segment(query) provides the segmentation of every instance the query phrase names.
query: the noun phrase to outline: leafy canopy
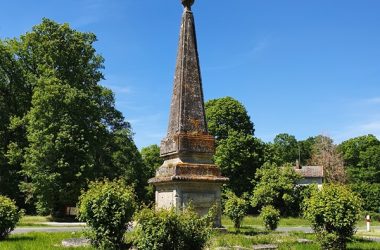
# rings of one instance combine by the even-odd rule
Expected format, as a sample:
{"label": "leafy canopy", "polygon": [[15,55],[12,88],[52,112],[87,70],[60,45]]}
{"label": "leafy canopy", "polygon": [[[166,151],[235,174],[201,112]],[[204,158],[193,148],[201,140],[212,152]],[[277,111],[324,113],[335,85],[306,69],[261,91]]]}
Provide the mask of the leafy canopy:
{"label": "leafy canopy", "polygon": [[236,131],[245,134],[254,135],[254,126],[250,119],[246,109],[240,102],[236,100],[231,97],[225,97],[223,98],[213,99],[206,102],[205,105],[205,109],[207,120],[209,133],[215,136],[217,140],[226,139],[230,130]]}
{"label": "leafy canopy", "polygon": [[[101,86],[99,82],[104,78],[102,72],[104,59],[96,53],[94,46],[97,37],[92,33],[85,33],[74,30],[67,24],[60,24],[48,19],[43,19],[42,23],[33,27],[31,31],[17,38],[0,42],[0,134],[4,140],[0,140],[0,175],[6,185],[17,187],[21,181],[20,189],[26,194],[26,200],[36,204],[39,213],[59,215],[66,205],[73,206],[77,201],[81,189],[85,188],[88,180],[93,180],[102,177],[116,178],[122,176],[130,184],[135,186],[140,199],[144,198],[145,188],[144,164],[133,141],[130,125],[115,107],[114,93],[110,90]],[[2,181],[0,191],[21,197],[16,189],[2,188]]]}
{"label": "leafy canopy", "polygon": [[255,175],[256,170],[264,163],[264,157],[265,143],[249,134],[245,134],[241,132],[231,130],[226,139],[221,139],[218,144],[214,158],[216,163],[221,169],[222,174],[230,179],[228,186],[232,191],[238,195],[241,195],[245,192],[249,192],[253,187],[252,181]]}

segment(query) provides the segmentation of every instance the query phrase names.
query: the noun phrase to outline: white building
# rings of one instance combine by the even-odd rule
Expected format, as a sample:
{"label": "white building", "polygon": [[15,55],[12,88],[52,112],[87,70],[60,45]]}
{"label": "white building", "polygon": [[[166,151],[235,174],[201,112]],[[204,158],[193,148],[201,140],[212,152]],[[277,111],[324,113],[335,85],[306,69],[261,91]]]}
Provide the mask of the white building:
{"label": "white building", "polygon": [[324,175],[323,166],[295,166],[294,168],[296,172],[300,174],[302,178],[298,181],[298,184],[301,185],[317,184],[319,190],[322,186]]}

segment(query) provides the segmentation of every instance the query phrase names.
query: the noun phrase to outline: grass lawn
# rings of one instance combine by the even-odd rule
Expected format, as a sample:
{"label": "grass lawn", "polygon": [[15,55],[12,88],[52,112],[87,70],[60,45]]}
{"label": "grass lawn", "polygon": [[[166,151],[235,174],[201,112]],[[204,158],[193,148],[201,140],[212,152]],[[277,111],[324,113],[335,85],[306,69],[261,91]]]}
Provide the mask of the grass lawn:
{"label": "grass lawn", "polygon": [[[263,230],[244,226],[239,234],[233,230],[235,229],[229,229],[227,233],[214,232],[210,240],[209,239],[208,249],[214,249],[218,247],[224,247],[231,248],[235,246],[250,248],[254,245],[259,244],[273,244],[277,245],[279,250],[293,249],[298,250],[302,249],[307,250],[320,249],[316,242],[316,238],[314,234],[308,234],[300,232],[291,232],[287,234],[278,232],[271,232],[269,233]],[[66,233],[29,233],[12,235],[4,241],[0,241],[0,249],[3,250],[51,250],[49,249],[56,250],[62,249],[96,250],[92,247],[65,248],[60,245],[63,239],[83,237],[81,232],[74,233],[68,232]],[[372,242],[358,238],[348,244],[348,249],[380,249],[380,243]],[[314,241],[311,243],[298,243],[296,239],[309,239]]]}
{"label": "grass lawn", "polygon": [[[307,220],[302,218],[287,217],[285,218],[281,218],[279,223],[279,227],[308,227],[311,225],[310,224]],[[258,216],[253,216],[249,215],[244,218],[242,225],[249,226],[262,227],[262,222],[259,218]],[[227,227],[232,227],[233,225],[232,221],[230,220],[225,216],[223,216],[222,219],[222,225],[226,226]],[[358,222],[357,226],[359,227],[363,227],[367,224],[366,223],[363,218],[363,220]],[[378,221],[373,221],[370,226],[380,226],[380,222]]]}
{"label": "grass lawn", "polygon": [[55,225],[49,225],[43,223],[50,222],[73,222],[73,219],[69,220],[67,219],[63,219],[59,220],[55,219],[50,216],[38,216],[24,215],[17,224],[17,227],[51,227]]}
{"label": "grass lawn", "polygon": [[[277,245],[279,250],[285,250],[289,249],[300,250],[315,250],[320,249],[319,245],[317,244],[317,240],[314,234],[308,234],[300,232],[291,232],[287,234],[284,233],[274,232],[269,233],[261,230],[253,230],[250,228],[243,228],[241,232],[237,233],[230,230],[228,233],[215,233],[209,242],[209,248],[214,249],[218,247],[225,247],[233,249],[234,246],[238,246],[246,248],[252,248],[253,245],[260,244],[273,244]],[[348,243],[348,249],[374,249],[380,249],[380,243],[376,242],[373,242],[359,238],[355,238],[352,242]],[[299,239],[308,239],[314,241],[311,243],[298,243],[297,240]]]}
{"label": "grass lawn", "polygon": [[[302,218],[295,218],[289,217],[287,218],[281,218],[279,223],[279,227],[306,227],[310,226],[310,225],[307,220],[306,220]],[[262,227],[262,222],[259,218],[258,216],[252,216],[250,215],[245,217],[242,223],[242,225],[252,227]],[[228,227],[232,227],[233,225],[232,221],[225,216],[223,216],[222,219],[222,225]]]}
{"label": "grass lawn", "polygon": [[61,241],[64,239],[74,238],[78,238],[82,236],[82,233],[73,233],[69,232],[65,233],[40,233],[34,232],[36,233],[31,233],[11,235],[10,237],[0,242],[0,249],[3,250],[48,250],[52,249],[57,250],[62,249],[75,249],[80,250],[85,249],[89,250],[90,249],[96,249],[91,247],[85,247],[69,248],[61,246]]}
{"label": "grass lawn", "polygon": [[31,226],[35,227],[40,226],[47,226],[41,223],[48,222],[49,222],[53,219],[49,216],[33,216],[25,215],[27,216],[23,216],[17,224],[17,227],[27,227]]}
{"label": "grass lawn", "polygon": [[[287,233],[277,232],[266,232],[261,225],[261,220],[256,216],[248,216],[243,220],[241,232],[237,233],[233,227],[233,223],[226,217],[222,217],[222,223],[228,229],[228,233],[214,232],[209,242],[209,249],[214,249],[218,247],[230,247],[239,246],[249,248],[257,244],[276,244],[280,250],[291,249],[311,249],[320,249],[314,234],[308,234],[301,232],[291,232]],[[95,249],[91,247],[71,248],[65,248],[59,245],[63,239],[82,237],[82,233],[78,232],[74,233],[70,232],[60,233],[29,233],[12,235],[7,239],[0,242],[0,249],[3,250],[32,250],[67,249]],[[348,249],[380,249],[380,243],[362,239],[363,236],[380,237],[380,230],[374,228],[371,232],[359,231],[354,241],[348,244]],[[47,226],[41,223],[53,221],[51,217],[35,216],[24,216],[19,222],[18,227],[37,226]],[[306,227],[310,226],[308,222],[301,218],[281,218],[279,227]],[[309,239],[313,241],[312,243],[298,243],[297,239]],[[380,223],[376,222],[371,225],[379,225]],[[364,223],[358,225],[364,227]]]}

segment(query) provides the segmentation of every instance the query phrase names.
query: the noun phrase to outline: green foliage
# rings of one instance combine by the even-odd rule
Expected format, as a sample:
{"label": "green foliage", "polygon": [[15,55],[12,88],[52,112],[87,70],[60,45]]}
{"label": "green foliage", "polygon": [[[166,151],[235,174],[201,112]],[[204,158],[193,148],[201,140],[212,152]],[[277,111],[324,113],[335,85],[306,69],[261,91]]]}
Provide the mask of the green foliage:
{"label": "green foliage", "polygon": [[248,192],[253,188],[252,183],[256,169],[260,167],[264,162],[265,144],[260,140],[254,137],[254,127],[244,106],[236,100],[230,97],[226,97],[210,100],[205,105],[205,109],[209,132],[216,137],[217,145],[216,151],[214,159],[216,164],[220,166],[223,175],[231,179],[226,186],[238,195],[242,195],[244,192]]}
{"label": "green foliage", "polygon": [[273,156],[274,156],[272,160],[273,161],[279,166],[280,166],[287,163],[291,164],[295,164],[296,161],[299,157],[299,152],[298,143],[296,139],[293,135],[289,135],[289,134],[284,133],[282,134],[278,134],[274,139],[272,146],[274,154]]}
{"label": "green foliage", "polygon": [[363,206],[364,210],[368,211],[379,212],[380,210],[380,183],[370,183],[362,182],[360,183],[354,183],[350,185],[351,189],[359,195],[363,201]]}
{"label": "green foliage", "polygon": [[25,127],[21,126],[14,126],[17,120],[18,124],[22,124],[21,118],[27,111],[30,107],[31,91],[30,83],[26,81],[21,65],[13,53],[13,50],[7,41],[0,41],[0,180],[0,195],[5,195],[15,200],[18,205],[24,205],[22,197],[18,185],[22,178],[19,172],[21,169],[22,155],[17,148],[24,147],[26,143],[25,134]]}
{"label": "green foliage", "polygon": [[376,183],[380,183],[380,141],[373,135],[367,135],[350,139],[341,143],[337,149],[342,153],[344,160],[345,164],[348,168],[349,177],[351,182],[361,182]]}
{"label": "green foliage", "polygon": [[255,178],[257,183],[253,191],[251,202],[253,207],[261,207],[271,205],[280,210],[283,215],[291,214],[292,211],[288,211],[297,200],[296,197],[296,184],[300,177],[290,165],[287,165],[283,167],[279,167],[275,164],[265,163],[261,168],[257,170]]}
{"label": "green foliage", "polygon": [[310,160],[312,156],[312,152],[316,139],[316,137],[310,137],[305,140],[298,141],[298,145],[300,150],[300,164],[303,165],[308,165]]}
{"label": "green foliage", "polygon": [[275,163],[279,166],[286,164],[295,164],[299,158],[301,165],[307,165],[311,159],[313,147],[315,143],[315,137],[310,137],[305,140],[297,141],[295,136],[285,133],[280,133],[274,138],[273,143],[267,143],[266,156],[265,161]]}
{"label": "green foliage", "polygon": [[[141,151],[141,155],[145,166],[145,170],[147,170],[143,173],[145,174],[147,180],[150,178],[154,177],[155,175],[156,170],[163,164],[164,160],[160,156],[160,149],[158,145],[154,144],[147,147],[142,148]],[[150,201],[148,200],[153,201],[154,199],[154,189],[153,185],[149,184],[151,185],[146,186],[147,194],[146,193],[147,199],[145,200]]]}
{"label": "green foliage", "polygon": [[224,204],[224,213],[233,221],[235,229],[239,230],[240,228],[241,223],[244,217],[246,216],[248,207],[248,203],[245,199],[237,197],[233,192],[229,191],[226,194],[227,199]]}
{"label": "green foliage", "polygon": [[137,228],[135,229],[134,242],[138,249],[145,250],[164,250],[168,249],[179,250],[199,250],[203,249],[210,235],[210,221],[205,218],[200,218],[195,212],[190,209],[187,209],[181,212],[177,212],[173,209],[167,210],[160,210],[156,211],[151,209],[145,208],[138,213],[135,217],[137,224]]}
{"label": "green foliage", "polygon": [[297,185],[294,190],[293,196],[294,198],[294,202],[290,204],[289,203],[288,212],[287,216],[288,215],[296,217],[298,217],[302,215],[303,208],[305,207],[305,201],[310,198],[312,194],[318,190],[318,186],[315,184],[309,184],[307,185]]}
{"label": "green foliage", "polygon": [[101,249],[120,249],[123,245],[123,236],[132,220],[136,207],[135,195],[130,187],[126,187],[124,182],[121,180],[111,182],[107,180],[103,181],[90,182],[88,191],[82,194],[78,203],[79,213],[78,218],[83,221],[85,221],[90,228],[90,235],[92,242],[92,244]]}
{"label": "green foliage", "polygon": [[142,148],[141,151],[142,158],[144,162],[144,163],[149,169],[149,175],[150,177],[154,176],[156,169],[157,169],[162,165],[164,160],[160,156],[160,149],[158,145],[154,144],[147,147]]}
{"label": "green foliage", "polygon": [[252,181],[256,171],[263,163],[265,145],[262,141],[250,135],[235,131],[230,131],[229,136],[225,139],[219,141],[214,158],[216,163],[221,169],[222,174],[231,179],[227,185],[232,191],[238,195],[242,195],[244,192],[248,192],[253,189]]}
{"label": "green foliage", "polygon": [[[85,188],[87,180],[94,180],[100,177],[116,178],[123,177],[127,183],[135,186],[139,199],[145,199],[146,170],[140,154],[133,141],[130,125],[115,107],[115,100],[112,91],[98,84],[104,78],[102,72],[104,59],[96,53],[93,45],[96,41],[96,36],[92,33],[85,33],[74,30],[67,24],[60,24],[45,18],[41,24],[34,26],[32,30],[19,38],[0,41],[0,179],[0,193],[12,195],[21,205],[25,196],[26,201],[36,204],[39,213],[60,216],[65,205],[72,206],[76,203],[81,189]],[[19,188],[26,194],[20,195]]]}
{"label": "green foliage", "polygon": [[9,234],[15,227],[22,215],[22,212],[18,210],[17,205],[16,207],[15,202],[8,198],[0,195],[0,240],[6,238]]}
{"label": "green foliage", "polygon": [[206,102],[205,105],[205,109],[207,120],[209,133],[215,136],[218,141],[222,139],[226,139],[229,135],[229,131],[231,130],[239,132],[243,134],[254,135],[254,127],[246,110],[244,106],[238,101],[230,97],[225,97],[223,98],[213,99]]}
{"label": "green foliage", "polygon": [[342,185],[331,185],[326,184],[321,191],[317,191],[310,197],[312,198],[306,200],[304,215],[311,223],[314,230],[317,234],[323,249],[346,249],[346,242],[352,237],[355,232],[355,225],[360,216],[361,208],[361,201],[359,197],[348,188]]}
{"label": "green foliage", "polygon": [[277,228],[280,218],[280,211],[272,206],[270,205],[266,206],[265,206],[261,209],[260,216],[260,217],[263,222],[264,227],[268,230],[274,230]]}
{"label": "green foliage", "polygon": [[149,167],[145,165],[142,159],[141,155],[131,137],[131,131],[128,129],[119,129],[114,132],[112,138],[112,142],[110,150],[111,152],[111,161],[108,166],[104,165],[103,170],[108,172],[102,172],[103,176],[106,176],[110,178],[119,178],[123,179],[127,185],[135,186],[134,187],[137,197],[140,201],[147,201],[146,191],[147,181],[149,177],[145,174],[149,171]]}

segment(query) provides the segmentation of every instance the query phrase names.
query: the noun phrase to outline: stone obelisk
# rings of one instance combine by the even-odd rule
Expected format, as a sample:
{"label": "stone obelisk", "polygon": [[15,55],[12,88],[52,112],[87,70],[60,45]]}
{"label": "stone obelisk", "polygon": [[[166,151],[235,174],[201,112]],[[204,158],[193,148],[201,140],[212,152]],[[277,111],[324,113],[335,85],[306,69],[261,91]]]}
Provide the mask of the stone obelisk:
{"label": "stone obelisk", "polygon": [[[221,176],[220,169],[213,162],[212,158],[215,151],[215,138],[208,134],[207,124],[205,116],[202,84],[193,14],[190,8],[195,0],[181,0],[184,7],[182,19],[174,81],[174,88],[171,102],[169,122],[167,136],[161,141],[160,152],[165,161],[157,171],[155,177],[149,180],[156,188],[155,199],[157,208],[166,208],[175,207],[178,212],[190,203],[200,215],[206,214],[211,206],[216,204],[220,207],[221,193],[221,185],[229,180]],[[214,226],[221,226],[219,214]]]}

